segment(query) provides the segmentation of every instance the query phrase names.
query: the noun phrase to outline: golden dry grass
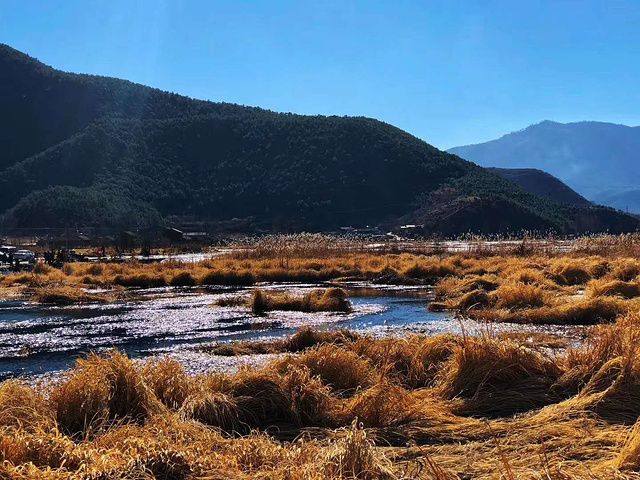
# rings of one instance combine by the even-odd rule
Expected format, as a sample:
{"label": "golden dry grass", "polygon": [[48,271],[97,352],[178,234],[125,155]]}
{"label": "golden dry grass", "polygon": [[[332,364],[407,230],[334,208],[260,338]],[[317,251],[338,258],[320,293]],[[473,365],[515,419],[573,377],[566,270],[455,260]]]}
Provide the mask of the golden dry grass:
{"label": "golden dry grass", "polygon": [[[640,241],[638,236],[603,237],[576,240],[568,253],[547,249],[554,241],[534,242],[524,241],[526,248],[513,247],[493,249],[472,248],[473,238],[468,253],[442,254],[420,242],[406,242],[395,247],[391,244],[373,248],[361,241],[314,235],[268,237],[245,246],[236,246],[232,253],[197,263],[182,263],[174,261],[152,264],[144,264],[137,262],[65,265],[61,271],[40,264],[33,273],[12,274],[0,276],[0,295],[7,296],[18,292],[33,298],[38,289],[72,287],[82,290],[92,286],[105,287],[143,288],[168,286],[223,285],[251,286],[257,282],[315,282],[357,280],[381,283],[433,285],[441,308],[463,310],[489,308],[512,310],[555,306],[566,301],[586,288],[596,296],[622,295],[627,298],[635,295],[633,288],[640,271]],[[614,282],[627,282],[626,287]],[[588,249],[591,244],[599,247]]]}
{"label": "golden dry grass", "polygon": [[[139,365],[118,352],[82,358],[59,382],[40,389],[12,380],[0,384],[0,478],[85,480],[146,479],[409,479],[559,479],[640,478],[640,302],[637,298],[640,245],[636,237],[601,237],[590,243],[580,240],[569,254],[546,254],[528,246],[497,256],[491,251],[457,255],[372,252],[351,243],[335,245],[311,237],[299,244],[280,242],[272,253],[268,242],[233,255],[195,264],[73,264],[60,271],[42,266],[32,273],[1,276],[0,285],[44,301],[44,294],[59,291],[62,301],[96,301],[82,297],[86,286],[152,287],[219,284],[250,285],[256,281],[321,281],[345,278],[384,282],[434,284],[440,308],[452,309],[481,320],[549,324],[598,324],[587,331],[586,343],[576,346],[546,334],[416,335],[405,338],[374,338],[347,331],[317,331],[306,327],[292,337],[271,343],[251,342],[217,345],[202,349],[217,354],[284,353],[261,369],[242,368],[237,374],[188,375],[176,360],[156,359]],[[281,306],[325,305],[345,297],[321,293],[306,298],[286,297]],[[238,305],[234,297],[225,304]]]}
{"label": "golden dry grass", "polygon": [[57,383],[41,392],[12,380],[0,384],[0,472],[0,478],[112,479],[119,478],[169,479],[260,478],[299,479],[501,478],[560,479],[607,478],[637,478],[640,474],[639,426],[635,426],[640,414],[640,315],[630,313],[613,323],[593,328],[586,343],[553,355],[503,336],[413,336],[405,339],[331,335],[307,329],[295,339],[285,340],[295,352],[256,371],[245,367],[235,374],[188,376],[175,360],[159,359],[141,365],[114,351],[106,356],[88,355]]}
{"label": "golden dry grass", "polygon": [[284,292],[272,292],[259,289],[254,289],[251,299],[249,303],[250,307],[255,314],[261,314],[270,311],[278,310],[283,311],[322,312],[342,312],[346,313],[351,311],[351,304],[347,298],[346,292],[340,288],[330,288],[325,290],[319,289],[314,290],[301,296],[297,296]]}

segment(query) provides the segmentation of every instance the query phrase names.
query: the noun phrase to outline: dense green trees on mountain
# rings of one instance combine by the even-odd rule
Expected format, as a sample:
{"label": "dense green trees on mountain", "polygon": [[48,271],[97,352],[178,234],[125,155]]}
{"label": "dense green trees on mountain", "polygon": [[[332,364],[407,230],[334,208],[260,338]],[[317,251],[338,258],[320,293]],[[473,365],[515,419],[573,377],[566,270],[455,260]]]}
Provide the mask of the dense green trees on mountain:
{"label": "dense green trees on mountain", "polygon": [[[474,229],[473,222],[456,223],[466,209],[476,217],[492,211],[497,201],[521,213],[520,218],[490,223],[476,222],[482,230],[533,228],[569,231],[576,229],[575,213],[557,203],[523,192],[516,185],[459,158],[439,150],[392,126],[370,118],[307,116],[277,113],[255,108],[199,101],[120,80],[59,72],[7,46],[0,46],[0,207],[5,225],[24,226],[94,225],[133,226],[157,224],[167,215],[213,220],[252,216],[267,225],[284,216],[299,229],[325,229],[346,224],[359,225],[421,220],[435,230],[448,231]],[[592,209],[600,228],[618,229],[624,223],[615,215]]]}
{"label": "dense green trees on mountain", "polygon": [[519,169],[513,168],[492,168],[490,167],[486,169],[514,183],[515,183],[525,191],[540,196],[549,198],[561,203],[577,206],[588,206],[592,203],[554,176],[544,171],[530,168]]}

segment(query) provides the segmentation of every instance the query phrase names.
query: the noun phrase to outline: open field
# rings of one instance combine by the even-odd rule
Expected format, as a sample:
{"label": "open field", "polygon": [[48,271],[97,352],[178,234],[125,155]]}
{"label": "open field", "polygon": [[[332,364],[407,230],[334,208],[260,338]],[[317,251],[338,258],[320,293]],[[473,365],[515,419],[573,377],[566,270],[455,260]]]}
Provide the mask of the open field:
{"label": "open field", "polygon": [[[67,264],[60,270],[39,265],[34,273],[3,276],[2,290],[47,304],[112,302],[135,297],[135,287],[221,285],[243,285],[251,289],[222,294],[211,308],[275,315],[292,309],[315,315],[326,310],[346,311],[348,304],[342,289],[327,287],[360,282],[432,286],[429,308],[480,321],[481,331],[382,338],[339,328],[327,330],[302,329],[293,336],[267,341],[222,342],[198,348],[200,354],[211,358],[262,355],[271,359],[265,366],[241,368],[237,373],[188,374],[176,359],[152,358],[141,363],[117,352],[89,355],[55,381],[39,385],[10,379],[0,386],[0,478],[103,479],[220,479],[224,478],[339,479],[563,479],[640,478],[640,317],[640,252],[636,236],[577,239],[566,252],[520,242],[497,254],[495,250],[460,253],[368,251],[350,244],[280,240],[280,244],[239,249],[228,255],[198,263]],[[531,324],[585,326],[580,340],[524,329]],[[261,282],[325,283],[321,291],[307,285],[305,294],[265,288]],[[493,328],[502,321],[523,325],[522,331]]]}

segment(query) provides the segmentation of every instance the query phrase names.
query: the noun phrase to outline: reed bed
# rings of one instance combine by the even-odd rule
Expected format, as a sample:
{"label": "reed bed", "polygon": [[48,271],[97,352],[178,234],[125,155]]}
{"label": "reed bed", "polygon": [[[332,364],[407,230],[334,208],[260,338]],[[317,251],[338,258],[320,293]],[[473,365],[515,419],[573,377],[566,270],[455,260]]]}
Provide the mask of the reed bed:
{"label": "reed bed", "polygon": [[[550,307],[588,289],[589,295],[633,298],[640,273],[639,237],[633,235],[580,238],[564,245],[553,239],[516,241],[507,239],[488,244],[486,239],[465,239],[469,248],[462,252],[454,253],[438,250],[439,242],[388,242],[374,243],[361,239],[309,234],[290,236],[269,236],[232,246],[231,253],[197,263],[166,262],[153,264],[144,264],[134,261],[122,263],[66,264],[59,270],[41,264],[31,273],[0,275],[0,292],[19,292],[29,298],[37,299],[37,290],[43,288],[76,288],[76,298],[87,288],[148,288],[169,286],[186,287],[215,285],[252,286],[260,282],[302,282],[306,283],[360,281],[387,284],[433,285],[442,308],[462,310],[486,307],[510,310]],[[472,293],[469,298],[459,304],[455,302]]]}
{"label": "reed bed", "polygon": [[345,332],[322,332],[306,329],[280,343],[282,350],[291,352],[260,369],[242,368],[237,374],[188,375],[177,361],[166,358],[137,364],[118,352],[84,357],[56,383],[37,389],[11,379],[0,385],[0,478],[103,479],[129,478],[154,479],[273,478],[288,479],[529,478],[533,479],[638,478],[640,474],[639,430],[636,423],[640,414],[640,315],[628,314],[614,323],[595,327],[584,345],[553,354],[529,348],[509,338],[490,335],[389,338],[378,339]]}

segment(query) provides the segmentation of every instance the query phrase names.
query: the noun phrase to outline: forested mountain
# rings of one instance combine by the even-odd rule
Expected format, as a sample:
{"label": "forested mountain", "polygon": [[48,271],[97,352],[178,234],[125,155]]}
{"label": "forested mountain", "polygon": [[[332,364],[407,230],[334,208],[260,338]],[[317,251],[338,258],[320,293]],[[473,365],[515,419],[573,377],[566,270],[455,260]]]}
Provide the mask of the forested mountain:
{"label": "forested mountain", "polygon": [[199,101],[120,80],[59,72],[7,46],[0,46],[0,208],[4,226],[63,226],[72,225],[135,226],[158,224],[168,215],[206,220],[225,220],[250,217],[276,229],[329,229],[341,225],[392,224],[405,221],[421,221],[435,231],[450,233],[472,230],[554,229],[564,232],[583,230],[628,230],[637,228],[637,221],[614,210],[592,207],[576,210],[528,193],[508,181],[454,155],[447,154],[390,125],[368,118],[294,115],[229,104]]}
{"label": "forested mountain", "polygon": [[452,148],[448,151],[485,167],[520,168],[539,168],[557,177],[589,200],[625,210],[640,212],[640,128],[601,122],[581,122],[562,124],[549,120],[503,136],[499,139],[480,144]]}
{"label": "forested mountain", "polygon": [[576,206],[590,206],[590,202],[561,181],[552,175],[539,169],[529,168],[524,169],[487,167],[488,171],[497,174],[514,183],[527,192],[536,195],[548,198],[564,204]]}

